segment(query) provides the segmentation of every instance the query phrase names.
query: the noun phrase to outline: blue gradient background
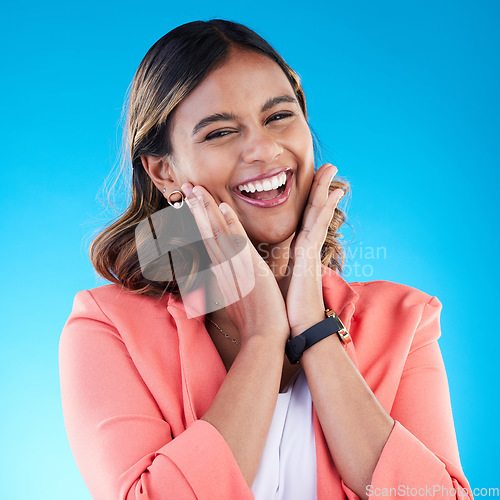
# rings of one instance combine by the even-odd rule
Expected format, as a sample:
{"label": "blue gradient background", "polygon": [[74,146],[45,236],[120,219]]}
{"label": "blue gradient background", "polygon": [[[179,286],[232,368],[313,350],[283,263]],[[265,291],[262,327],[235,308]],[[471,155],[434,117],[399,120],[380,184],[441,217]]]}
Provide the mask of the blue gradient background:
{"label": "blue gradient background", "polygon": [[[5,499],[90,499],[66,440],[60,405],[57,351],[60,332],[71,310],[76,291],[100,285],[86,256],[91,234],[110,218],[96,197],[119,155],[121,107],[126,90],[143,55],[156,40],[175,26],[192,20],[220,17],[246,23],[270,41],[301,76],[307,97],[311,124],[324,145],[324,160],[334,163],[353,186],[349,207],[350,221],[355,231],[345,230],[352,248],[347,281],[382,279],[408,284],[437,296],[443,302],[441,346],[448,372],[457,434],[464,469],[473,487],[499,487],[498,379],[498,271],[499,97],[499,3],[495,1],[389,1],[321,2],[253,2],[242,7],[236,3],[193,1],[174,8],[167,2],[132,3],[124,1],[76,3],[4,2],[0,23],[3,76],[1,80],[2,198],[2,260],[5,272],[2,299],[0,374],[3,407],[0,418],[0,498]],[[378,258],[368,250],[380,247]]]}

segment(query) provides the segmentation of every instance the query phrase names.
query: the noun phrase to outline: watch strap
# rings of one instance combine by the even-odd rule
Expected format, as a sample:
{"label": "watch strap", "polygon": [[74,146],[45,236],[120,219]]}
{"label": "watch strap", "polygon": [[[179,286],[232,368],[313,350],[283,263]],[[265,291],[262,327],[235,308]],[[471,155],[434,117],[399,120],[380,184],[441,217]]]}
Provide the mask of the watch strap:
{"label": "watch strap", "polygon": [[349,334],[342,323],[340,319],[334,311],[326,310],[327,318],[309,328],[299,335],[287,341],[285,352],[291,364],[297,364],[304,351],[321,340],[337,332],[340,339],[344,344],[351,341]]}

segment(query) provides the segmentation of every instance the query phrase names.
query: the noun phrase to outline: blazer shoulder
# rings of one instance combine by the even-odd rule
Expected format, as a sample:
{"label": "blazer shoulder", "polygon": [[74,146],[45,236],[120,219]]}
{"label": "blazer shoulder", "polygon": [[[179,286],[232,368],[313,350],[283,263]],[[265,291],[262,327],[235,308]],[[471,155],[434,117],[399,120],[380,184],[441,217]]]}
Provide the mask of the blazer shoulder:
{"label": "blazer shoulder", "polygon": [[132,317],[137,318],[152,316],[157,317],[161,315],[167,314],[167,305],[170,293],[161,298],[152,297],[132,292],[121,286],[116,284],[109,284],[94,288],[82,290],[76,293],[73,304],[71,316],[81,316],[92,317],[108,323],[122,322]]}
{"label": "blazer shoulder", "polygon": [[379,280],[377,281],[351,283],[350,286],[359,294],[359,299],[356,305],[356,312],[359,317],[370,318],[370,323],[381,325],[380,339],[389,344],[400,341],[406,344],[409,350],[414,350],[439,338],[441,334],[440,327],[440,317],[442,305],[438,298],[419,289],[411,286],[389,281]]}
{"label": "blazer shoulder", "polygon": [[133,358],[149,346],[156,345],[168,336],[169,342],[176,343],[177,329],[175,321],[168,307],[169,295],[158,298],[151,297],[131,292],[119,285],[112,284],[90,289],[82,290],[76,293],[72,310],[61,334],[60,346],[74,345],[78,342],[101,344],[105,338],[113,337],[122,343]]}
{"label": "blazer shoulder", "polygon": [[438,299],[432,295],[412,286],[391,281],[385,280],[376,280],[365,282],[353,282],[349,284],[356,292],[359,296],[359,302],[365,302],[370,305],[375,302],[379,304],[396,305],[398,304],[408,306],[421,304],[425,304]]}

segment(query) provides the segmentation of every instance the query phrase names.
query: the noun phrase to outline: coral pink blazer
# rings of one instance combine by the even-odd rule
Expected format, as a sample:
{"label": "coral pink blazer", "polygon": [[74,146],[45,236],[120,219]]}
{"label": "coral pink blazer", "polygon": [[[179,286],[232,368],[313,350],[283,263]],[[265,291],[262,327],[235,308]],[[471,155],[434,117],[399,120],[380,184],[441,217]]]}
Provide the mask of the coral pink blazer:
{"label": "coral pink blazer", "polygon": [[[209,407],[226,374],[222,361],[204,326],[204,318],[189,319],[181,303],[169,296],[159,299],[133,294],[114,284],[78,292],[60,340],[60,370],[63,411],[69,440],[77,464],[94,499],[249,499],[253,497],[225,440],[211,424],[200,419]],[[471,498],[469,486],[461,468],[454,429],[446,374],[437,340],[440,335],[439,321],[441,306],[439,300],[411,287],[385,281],[346,283],[338,274],[325,268],[323,287],[325,306],[336,310],[354,339],[347,349],[348,353],[382,405],[396,422],[381,455],[372,479],[371,492],[376,496]],[[317,457],[317,492],[319,500],[358,498],[342,481],[330,456],[316,413],[313,409]]]}

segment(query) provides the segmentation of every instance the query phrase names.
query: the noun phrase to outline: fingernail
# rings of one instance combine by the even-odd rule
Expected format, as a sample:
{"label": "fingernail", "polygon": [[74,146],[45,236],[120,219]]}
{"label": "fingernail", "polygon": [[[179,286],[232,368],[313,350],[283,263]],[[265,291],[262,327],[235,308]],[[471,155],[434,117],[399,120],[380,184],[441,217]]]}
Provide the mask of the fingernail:
{"label": "fingernail", "polygon": [[191,184],[187,183],[186,183],[181,186],[181,189],[187,198],[192,196],[192,189],[193,191]]}
{"label": "fingernail", "polygon": [[195,186],[192,190],[193,194],[198,197],[203,197],[202,190],[197,186]]}

